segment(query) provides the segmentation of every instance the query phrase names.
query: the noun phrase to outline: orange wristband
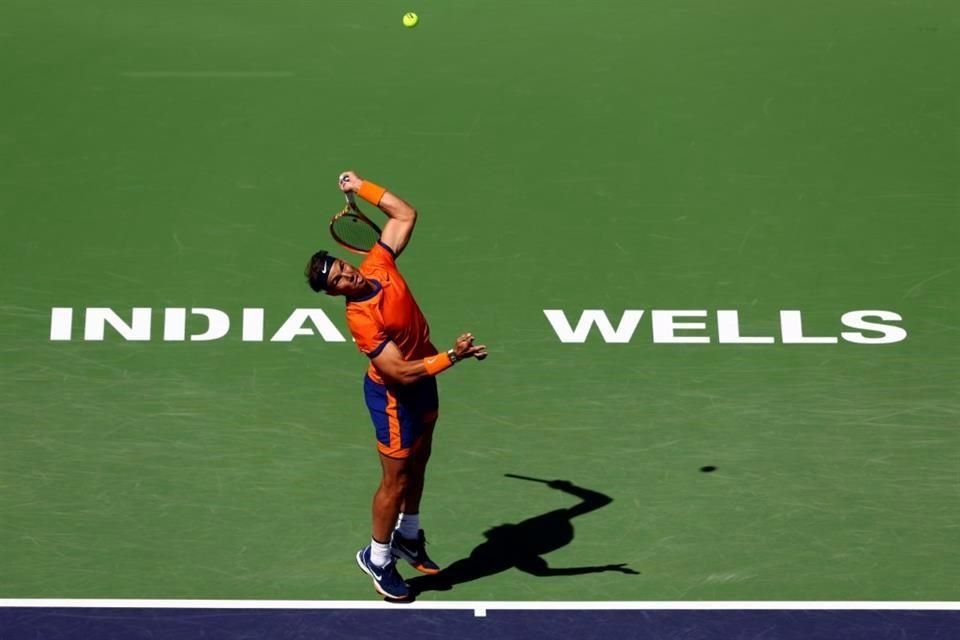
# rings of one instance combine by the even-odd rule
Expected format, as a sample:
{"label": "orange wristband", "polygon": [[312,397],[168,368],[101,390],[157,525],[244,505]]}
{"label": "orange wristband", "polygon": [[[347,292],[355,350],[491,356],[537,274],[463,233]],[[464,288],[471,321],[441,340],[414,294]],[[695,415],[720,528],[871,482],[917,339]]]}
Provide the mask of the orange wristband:
{"label": "orange wristband", "polygon": [[386,189],[368,180],[364,180],[357,192],[359,196],[368,202],[376,206],[378,206],[386,191]]}
{"label": "orange wristband", "polygon": [[427,374],[431,376],[435,376],[453,366],[454,362],[447,351],[439,354],[429,357],[423,359],[423,363],[426,369]]}

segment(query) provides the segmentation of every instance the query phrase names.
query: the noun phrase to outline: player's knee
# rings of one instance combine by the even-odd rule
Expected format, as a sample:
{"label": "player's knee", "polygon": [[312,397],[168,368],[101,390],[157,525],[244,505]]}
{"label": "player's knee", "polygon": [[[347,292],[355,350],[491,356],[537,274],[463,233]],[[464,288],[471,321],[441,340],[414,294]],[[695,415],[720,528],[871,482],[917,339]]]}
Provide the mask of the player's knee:
{"label": "player's knee", "polygon": [[406,489],[409,483],[410,471],[405,465],[404,467],[385,474],[382,479],[381,485],[384,491],[392,495],[397,496],[402,495]]}

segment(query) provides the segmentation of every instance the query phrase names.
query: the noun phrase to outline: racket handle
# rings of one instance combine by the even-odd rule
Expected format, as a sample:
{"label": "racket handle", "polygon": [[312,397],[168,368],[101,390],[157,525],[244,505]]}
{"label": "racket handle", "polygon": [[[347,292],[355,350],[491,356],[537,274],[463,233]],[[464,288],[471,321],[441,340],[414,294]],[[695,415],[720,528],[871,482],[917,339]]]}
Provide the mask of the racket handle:
{"label": "racket handle", "polygon": [[[356,204],[353,192],[348,191],[344,191],[345,198],[347,202],[352,208],[356,208]],[[341,186],[350,181],[347,173],[344,173],[339,176],[339,183]]]}

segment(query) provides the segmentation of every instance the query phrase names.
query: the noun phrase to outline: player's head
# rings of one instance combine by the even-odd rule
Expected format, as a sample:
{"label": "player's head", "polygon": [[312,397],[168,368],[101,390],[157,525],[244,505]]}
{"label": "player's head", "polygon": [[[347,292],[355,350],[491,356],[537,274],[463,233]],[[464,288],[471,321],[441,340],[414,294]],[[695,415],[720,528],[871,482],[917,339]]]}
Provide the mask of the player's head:
{"label": "player's head", "polygon": [[329,255],[327,251],[319,251],[311,257],[305,269],[305,276],[311,288],[316,292],[323,291],[329,295],[334,296],[344,295],[350,297],[358,295],[364,292],[369,288],[369,284],[365,277],[352,265],[342,260]]}

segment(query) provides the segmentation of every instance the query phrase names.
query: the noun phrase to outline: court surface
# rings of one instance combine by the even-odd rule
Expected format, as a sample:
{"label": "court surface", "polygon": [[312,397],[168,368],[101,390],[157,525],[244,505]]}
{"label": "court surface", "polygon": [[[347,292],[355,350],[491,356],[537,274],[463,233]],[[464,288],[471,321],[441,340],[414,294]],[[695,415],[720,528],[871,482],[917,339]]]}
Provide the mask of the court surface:
{"label": "court surface", "polygon": [[[97,0],[81,3],[9,0],[0,7],[0,166],[0,598],[117,599],[371,600],[375,595],[352,557],[369,536],[369,503],[379,472],[360,385],[366,361],[351,344],[339,301],[312,294],[301,274],[312,251],[332,247],[325,224],[343,204],[334,181],[348,167],[407,198],[421,212],[415,236],[399,263],[442,346],[468,330],[491,347],[488,361],[461,364],[441,377],[441,416],[422,514],[434,559],[463,570],[449,590],[424,590],[419,601],[956,601],[960,523],[960,336],[958,7],[954,2],[597,1],[593,2],[271,2]],[[614,341],[593,326],[582,342],[563,342],[544,310],[561,310],[572,335],[584,310],[604,310]],[[769,343],[722,343],[717,311],[737,311],[740,337],[770,337]],[[321,309],[346,341],[325,340],[306,316],[288,324],[297,309]],[[890,311],[884,330],[851,328],[842,318],[853,311]],[[800,313],[803,335],[836,342],[785,344],[783,311]],[[128,339],[109,323],[97,340],[97,310],[105,307],[129,326]],[[518,547],[530,572],[489,562]],[[571,482],[581,494],[504,474]],[[227,334],[215,340],[189,340],[210,330],[209,316]],[[422,15],[416,30],[399,26],[407,9]],[[709,338],[708,344],[657,341],[658,336]]]}

